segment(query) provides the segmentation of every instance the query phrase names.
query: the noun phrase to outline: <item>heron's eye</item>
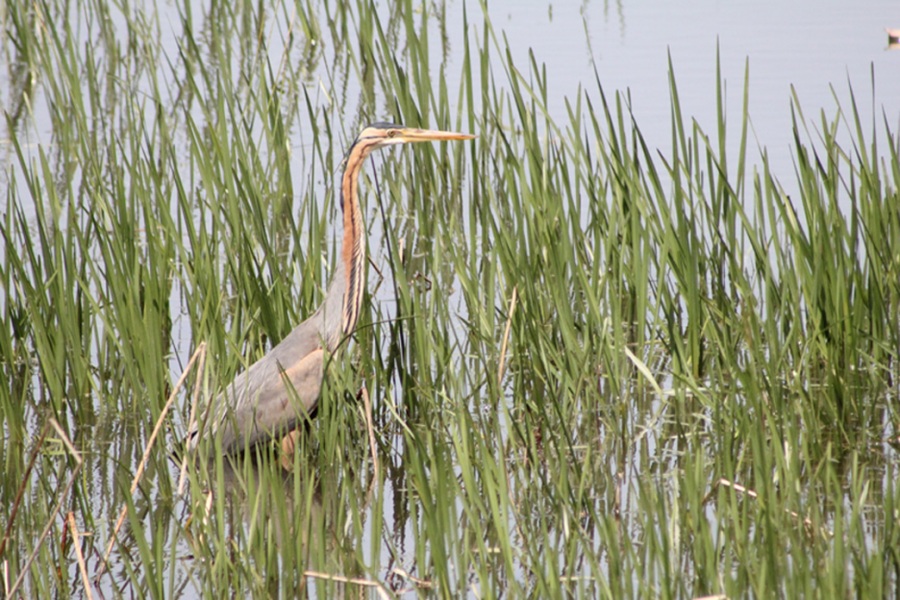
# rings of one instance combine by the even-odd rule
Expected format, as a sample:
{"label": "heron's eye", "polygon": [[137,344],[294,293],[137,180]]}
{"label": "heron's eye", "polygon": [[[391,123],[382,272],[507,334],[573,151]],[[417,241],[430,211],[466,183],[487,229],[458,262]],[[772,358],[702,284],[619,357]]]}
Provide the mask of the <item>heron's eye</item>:
{"label": "heron's eye", "polygon": [[397,131],[392,129],[387,131],[387,136],[388,138],[392,138],[396,136],[398,132]]}

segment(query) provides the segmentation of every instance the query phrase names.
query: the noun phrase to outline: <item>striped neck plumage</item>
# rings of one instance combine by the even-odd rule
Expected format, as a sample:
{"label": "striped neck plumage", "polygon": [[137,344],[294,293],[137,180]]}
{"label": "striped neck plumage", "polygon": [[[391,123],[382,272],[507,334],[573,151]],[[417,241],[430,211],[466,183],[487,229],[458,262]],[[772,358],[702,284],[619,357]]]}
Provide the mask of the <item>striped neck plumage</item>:
{"label": "striped neck plumage", "polygon": [[364,139],[356,142],[349,151],[341,185],[341,197],[344,235],[341,259],[343,264],[346,283],[343,299],[341,329],[343,334],[347,335],[353,332],[359,317],[365,283],[365,229],[363,225],[363,217],[359,202],[359,174],[366,157],[377,145],[377,141]]}

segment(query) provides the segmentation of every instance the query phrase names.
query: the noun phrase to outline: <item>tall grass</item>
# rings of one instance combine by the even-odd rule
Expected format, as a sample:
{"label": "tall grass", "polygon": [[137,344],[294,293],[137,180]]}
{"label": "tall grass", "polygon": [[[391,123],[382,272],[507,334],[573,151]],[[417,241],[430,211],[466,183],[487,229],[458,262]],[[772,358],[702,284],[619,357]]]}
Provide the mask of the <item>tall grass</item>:
{"label": "tall grass", "polygon": [[[387,8],[364,0],[334,8],[311,3],[179,5],[169,13],[96,1],[84,7],[9,3],[2,15],[7,96],[0,253],[0,339],[4,541],[0,553],[5,590],[24,596],[179,597],[353,595],[524,596],[889,596],[898,591],[896,348],[900,348],[900,165],[896,135],[883,123],[862,121],[856,102],[809,118],[794,97],[794,165],[770,164],[765,149],[750,145],[747,77],[742,114],[725,115],[725,82],[718,76],[716,130],[707,132],[680,109],[676,65],[670,65],[671,145],[649,148],[624,93],[604,89],[599,77],[566,101],[566,115],[550,114],[547,73],[539,56],[513,56],[502,33],[476,7],[402,3]],[[317,307],[340,245],[334,184],[345,148],[361,123],[389,116],[406,124],[477,132],[477,143],[408,148],[375,157],[364,173],[371,263],[366,310],[353,340],[329,361],[319,414],[290,455],[272,444],[236,461],[209,447],[210,462],[190,458],[181,495],[179,449],[192,401],[209,397]],[[129,487],[158,419],[167,423],[133,495]],[[73,515],[89,581],[85,585],[65,512]],[[179,389],[174,385],[201,342],[206,353]],[[465,37],[447,40],[447,19],[463,18]],[[366,398],[372,402],[376,452],[368,446]],[[178,416],[163,413],[172,393],[179,397]],[[125,527],[113,528],[124,505]]]}

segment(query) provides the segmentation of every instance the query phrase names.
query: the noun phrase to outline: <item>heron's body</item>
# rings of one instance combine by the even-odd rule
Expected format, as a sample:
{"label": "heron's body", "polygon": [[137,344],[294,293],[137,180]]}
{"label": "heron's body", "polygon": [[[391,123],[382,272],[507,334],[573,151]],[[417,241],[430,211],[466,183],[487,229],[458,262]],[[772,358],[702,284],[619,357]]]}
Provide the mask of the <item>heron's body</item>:
{"label": "heron's body", "polygon": [[348,151],[340,189],[344,235],[341,256],[324,300],[314,314],[300,324],[268,353],[235,378],[209,405],[206,416],[201,416],[188,432],[188,446],[195,447],[201,436],[220,435],[224,452],[236,452],[270,438],[282,436],[295,429],[317,404],[322,386],[325,356],[336,350],[341,340],[353,331],[358,320],[365,281],[365,235],[358,193],[358,176],[366,157],[373,150],[387,145],[419,141],[472,139],[471,135],[429,130],[409,129],[396,124],[378,123],[365,128]]}

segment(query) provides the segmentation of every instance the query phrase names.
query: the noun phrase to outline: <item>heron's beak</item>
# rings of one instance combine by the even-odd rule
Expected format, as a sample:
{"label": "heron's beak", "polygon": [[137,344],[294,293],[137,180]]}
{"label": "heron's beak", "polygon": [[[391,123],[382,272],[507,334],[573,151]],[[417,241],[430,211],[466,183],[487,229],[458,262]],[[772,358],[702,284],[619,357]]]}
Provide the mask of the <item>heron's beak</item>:
{"label": "heron's beak", "polygon": [[469,134],[435,130],[413,129],[403,129],[399,137],[405,142],[432,141],[439,141],[462,140],[474,139],[477,136]]}

